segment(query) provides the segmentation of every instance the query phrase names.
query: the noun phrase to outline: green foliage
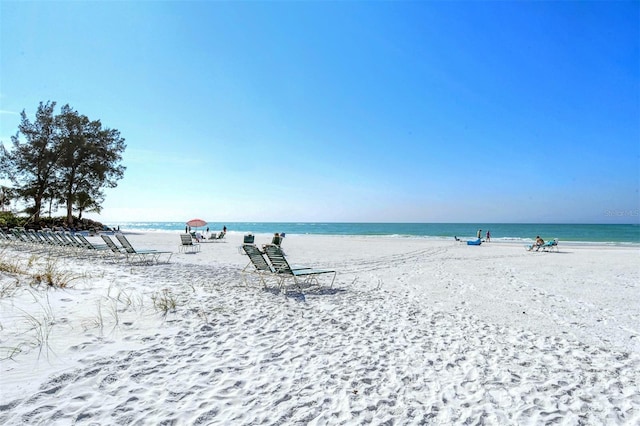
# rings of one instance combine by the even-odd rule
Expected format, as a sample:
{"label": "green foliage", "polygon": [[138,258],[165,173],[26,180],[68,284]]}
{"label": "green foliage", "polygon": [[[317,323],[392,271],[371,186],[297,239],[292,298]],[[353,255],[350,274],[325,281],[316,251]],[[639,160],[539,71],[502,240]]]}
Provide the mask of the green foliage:
{"label": "green foliage", "polygon": [[[69,224],[68,218],[63,216],[55,217],[41,217],[36,221],[31,217],[22,217],[14,215],[12,212],[0,212],[0,228],[5,228],[23,227],[40,229],[43,228],[55,228],[68,226]],[[87,219],[76,218],[75,216],[71,219],[71,224],[75,229],[86,230],[103,229],[103,223]]]}
{"label": "green foliage", "polygon": [[15,216],[12,212],[0,212],[0,228],[4,228],[23,227],[26,222],[29,218],[19,217]]}
{"label": "green foliage", "polygon": [[5,178],[11,181],[14,187],[7,191],[3,191],[2,202],[6,204],[8,196],[14,196],[26,202],[25,211],[37,222],[44,207],[48,204],[49,212],[60,204],[66,206],[66,220],[70,225],[73,220],[73,210],[78,211],[81,218],[83,211],[100,211],[104,196],[103,189],[117,187],[117,181],[123,177],[125,167],[120,164],[125,147],[124,140],[118,130],[104,128],[99,120],[92,120],[74,110],[68,105],[62,106],[60,114],[54,115],[55,102],[40,103],[37,110],[35,121],[30,121],[23,110],[17,134],[11,138],[13,147],[10,151],[0,144],[0,178]]}

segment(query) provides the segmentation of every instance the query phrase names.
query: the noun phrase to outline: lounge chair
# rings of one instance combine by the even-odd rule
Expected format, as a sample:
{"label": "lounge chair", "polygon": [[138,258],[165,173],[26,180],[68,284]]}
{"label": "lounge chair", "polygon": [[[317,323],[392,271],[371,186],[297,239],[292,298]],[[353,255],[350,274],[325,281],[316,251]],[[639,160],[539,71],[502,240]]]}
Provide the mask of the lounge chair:
{"label": "lounge chair", "polygon": [[249,257],[250,261],[241,272],[244,274],[253,274],[257,276],[266,288],[266,282],[265,277],[275,274],[274,270],[265,258],[264,255],[255,244],[247,244],[242,244],[242,249]]}
{"label": "lounge chair", "polygon": [[281,246],[284,236],[284,232],[283,234],[275,233],[270,244],[278,246]]}
{"label": "lounge chair", "polygon": [[548,241],[538,248],[544,251],[554,251],[552,250],[558,251],[558,240],[556,237],[556,239]]}
{"label": "lounge chair", "polygon": [[[299,288],[301,283],[309,283],[314,282],[318,284],[317,276],[323,274],[333,274],[333,275],[330,287],[332,287],[336,276],[336,271],[331,270],[298,267],[292,268],[286,258],[280,247],[274,244],[264,245],[265,253],[270,262],[275,274],[281,279],[280,283],[282,287],[286,278],[292,278]],[[302,277],[302,281],[298,280]]]}
{"label": "lounge chair", "polygon": [[32,244],[32,242],[28,236],[26,234],[22,228],[13,228],[11,229],[14,240],[23,245],[28,246]]}
{"label": "lounge chair", "polygon": [[174,252],[152,250],[148,249],[138,250],[135,249],[124,235],[120,234],[116,234],[116,238],[120,243],[128,256],[128,258],[137,259],[143,263],[159,263],[160,257],[164,254],[168,254],[168,257],[164,263],[168,263],[173,253]]}
{"label": "lounge chair", "polygon": [[123,257],[127,262],[131,263],[135,260],[136,256],[130,256],[123,247],[118,247],[114,241],[107,235],[102,234],[101,237],[111,251],[116,258]]}
{"label": "lounge chair", "polygon": [[194,243],[191,234],[180,234],[181,241],[181,245],[179,247],[179,252],[190,253],[195,253],[200,251],[200,243]]}
{"label": "lounge chair", "polygon": [[226,231],[222,231],[218,234],[214,234],[216,233],[211,234],[211,235],[208,240],[215,242],[224,242],[222,241],[225,237],[226,235]]}
{"label": "lounge chair", "polygon": [[81,234],[76,234],[72,236],[83,245],[82,246],[90,252],[95,252],[99,254],[106,254],[111,252],[111,248],[105,244],[94,244],[87,240],[85,236]]}
{"label": "lounge chair", "polygon": [[119,255],[126,255],[126,253],[122,248],[118,247],[112,239],[107,235],[102,234],[101,237],[106,244],[107,246],[114,254]]}
{"label": "lounge chair", "polygon": [[58,231],[54,232],[55,231],[45,231],[42,235],[50,242],[52,246],[62,250],[65,252],[70,251],[73,247],[71,243],[67,241],[62,239],[58,233]]}
{"label": "lounge chair", "polygon": [[60,231],[56,232],[59,239],[63,242],[64,246],[73,251],[77,254],[81,250],[85,250],[81,243],[74,238],[71,238],[70,234]]}
{"label": "lounge chair", "polygon": [[38,231],[37,231],[41,238],[49,245],[56,248],[60,248],[61,247],[59,241],[55,240],[54,239],[51,235],[51,231],[47,230],[40,230]]}
{"label": "lounge chair", "polygon": [[14,245],[16,242],[16,240],[2,229],[0,229],[0,240],[3,244],[10,245]]}
{"label": "lounge chair", "polygon": [[535,242],[533,244],[529,244],[524,246],[527,251],[540,251],[541,249],[544,251],[555,245],[557,250],[557,240],[544,242],[543,240],[538,237],[537,237]]}

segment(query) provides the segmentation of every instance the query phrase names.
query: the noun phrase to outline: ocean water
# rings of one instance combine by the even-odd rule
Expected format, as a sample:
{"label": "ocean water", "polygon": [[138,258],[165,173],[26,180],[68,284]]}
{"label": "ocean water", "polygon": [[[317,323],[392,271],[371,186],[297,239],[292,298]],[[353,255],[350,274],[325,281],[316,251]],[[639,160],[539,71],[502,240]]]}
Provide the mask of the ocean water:
{"label": "ocean water", "polygon": [[[463,239],[475,238],[478,229],[482,229],[482,236],[485,237],[487,230],[491,231],[491,239],[505,241],[531,241],[539,234],[545,241],[557,238],[562,242],[624,244],[640,245],[640,225],[626,224],[514,224],[496,223],[492,224],[450,223],[354,223],[290,222],[209,222],[207,226],[197,229],[204,231],[208,226],[211,232],[218,232],[226,225],[228,232],[251,233],[272,233],[334,235],[409,237],[418,237],[438,239],[448,239],[456,236]],[[169,232],[185,232],[185,222],[122,222],[106,224],[112,227],[119,227],[124,231]]]}

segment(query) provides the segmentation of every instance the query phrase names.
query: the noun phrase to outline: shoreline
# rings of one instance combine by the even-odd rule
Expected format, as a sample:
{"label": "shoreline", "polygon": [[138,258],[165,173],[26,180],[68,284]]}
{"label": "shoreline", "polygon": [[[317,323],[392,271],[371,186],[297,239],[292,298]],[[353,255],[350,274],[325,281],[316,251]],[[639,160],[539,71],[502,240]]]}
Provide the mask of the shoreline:
{"label": "shoreline", "polygon": [[[212,232],[218,232],[225,226],[231,231],[243,233],[284,233],[292,235],[332,235],[355,236],[393,236],[399,238],[412,238],[416,237],[442,239],[457,237],[464,239],[474,239],[479,228],[484,230],[482,234],[484,239],[487,230],[491,230],[491,236],[494,241],[500,240],[529,242],[539,234],[545,240],[557,238],[561,241],[616,244],[623,243],[640,244],[640,226],[631,224],[515,224],[509,223],[503,224],[463,223],[459,224],[409,223],[319,223],[283,222],[274,223],[266,222],[213,222],[206,225]],[[185,224],[178,222],[132,222],[118,224],[123,229],[147,232],[163,231],[184,232]],[[206,227],[192,229],[204,232]]]}
{"label": "shoreline", "polygon": [[[384,239],[413,240],[411,239],[441,242],[449,242],[463,244],[468,240],[473,240],[476,238],[470,237],[458,237],[463,241],[459,242],[452,239],[455,237],[404,235],[370,235],[348,234],[307,234],[285,233],[290,237],[326,237],[345,238]],[[560,245],[583,247],[609,247],[632,248],[640,248],[640,242],[589,241],[559,240]],[[184,234],[184,230],[140,230],[123,228],[119,232],[128,235],[160,234],[175,235]],[[533,243],[536,238],[524,239],[502,238],[493,238],[487,243],[483,237],[483,245],[491,244],[520,245],[527,245]],[[227,231],[228,235],[244,236],[248,232],[236,231]],[[271,238],[272,234],[268,233],[256,233],[255,236],[261,236],[263,240]]]}

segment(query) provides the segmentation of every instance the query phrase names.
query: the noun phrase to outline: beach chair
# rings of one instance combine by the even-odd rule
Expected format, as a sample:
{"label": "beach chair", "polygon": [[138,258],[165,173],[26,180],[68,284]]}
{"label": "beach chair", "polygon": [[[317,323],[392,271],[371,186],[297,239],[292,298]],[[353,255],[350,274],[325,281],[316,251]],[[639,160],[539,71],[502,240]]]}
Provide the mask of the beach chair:
{"label": "beach chair", "polygon": [[48,230],[39,230],[38,233],[43,241],[44,241],[51,247],[55,249],[55,251],[50,252],[60,255],[64,254],[68,249],[68,248],[52,231]]}
{"label": "beach chair", "polygon": [[264,255],[255,244],[247,244],[242,244],[242,248],[245,254],[249,257],[250,261],[242,271],[245,284],[247,283],[246,278],[246,274],[252,274],[258,277],[264,286],[266,287],[266,282],[265,278],[271,275],[274,275],[275,271],[274,270],[265,258]]}
{"label": "beach chair", "polygon": [[200,243],[194,243],[191,234],[181,234],[181,244],[179,247],[179,252],[190,253],[195,253],[200,251]]}
{"label": "beach chair", "polygon": [[285,280],[291,278],[300,289],[302,284],[314,283],[319,284],[318,279],[318,275],[327,274],[333,274],[330,287],[333,286],[337,272],[333,270],[317,269],[305,267],[297,267],[292,268],[286,258],[282,250],[279,246],[273,244],[269,244],[264,246],[265,253],[270,262],[276,276],[280,277],[280,286],[283,287]]}
{"label": "beach chair", "polygon": [[5,245],[14,245],[16,242],[16,240],[8,234],[2,229],[0,229],[0,241]]}
{"label": "beach chair", "polygon": [[110,236],[102,234],[100,236],[112,253],[116,258],[122,257],[129,262],[130,261],[128,253],[122,248],[117,246],[114,241],[110,238]]}
{"label": "beach chair", "polygon": [[35,234],[34,230],[27,230],[20,228],[15,230],[14,234],[20,243],[24,245],[28,250],[35,251],[39,251],[48,250],[48,249]]}
{"label": "beach chair", "polygon": [[85,236],[81,234],[70,235],[71,237],[76,239],[81,245],[85,249],[92,254],[96,254],[104,256],[112,252],[111,248],[105,244],[94,244],[87,240]]}
{"label": "beach chair", "polygon": [[28,238],[26,234],[22,228],[12,228],[11,231],[15,241],[21,245],[25,246],[29,246],[32,245],[32,241]]}
{"label": "beach chair", "polygon": [[48,234],[51,240],[65,253],[74,252],[77,247],[66,238],[63,232],[59,231],[54,232],[49,230]]}
{"label": "beach chair", "polygon": [[60,248],[60,244],[56,241],[50,236],[50,231],[44,230],[38,230],[37,232],[43,241],[50,246],[56,248]]}
{"label": "beach chair", "polygon": [[208,240],[212,241],[213,242],[225,242],[227,241],[223,241],[226,235],[226,232],[222,231],[218,234],[213,233],[209,238]]}
{"label": "beach chair", "polygon": [[556,239],[548,241],[538,248],[544,251],[558,251],[558,240],[556,237]]}
{"label": "beach chair", "polygon": [[120,243],[126,253],[130,259],[136,259],[143,263],[160,263],[160,257],[163,255],[168,254],[168,257],[164,263],[169,263],[171,257],[173,253],[166,251],[161,251],[146,249],[140,250],[135,249],[124,235],[120,234],[116,234],[116,238]]}
{"label": "beach chair", "polygon": [[33,229],[28,229],[27,232],[35,242],[36,240],[40,245],[44,246],[48,246],[49,244],[40,234]]}
{"label": "beach chair", "polygon": [[[533,244],[529,244],[524,246],[527,251],[540,251],[542,248],[544,252],[544,246],[548,247],[553,244],[553,241],[549,241],[545,243],[544,241],[540,242],[538,242],[538,237],[535,242]],[[557,242],[556,245],[557,247]]]}
{"label": "beach chair", "polygon": [[72,238],[71,234],[65,232],[59,231],[56,233],[65,246],[70,250],[74,252],[74,254],[78,254],[84,251],[84,248],[82,244],[74,238]]}

